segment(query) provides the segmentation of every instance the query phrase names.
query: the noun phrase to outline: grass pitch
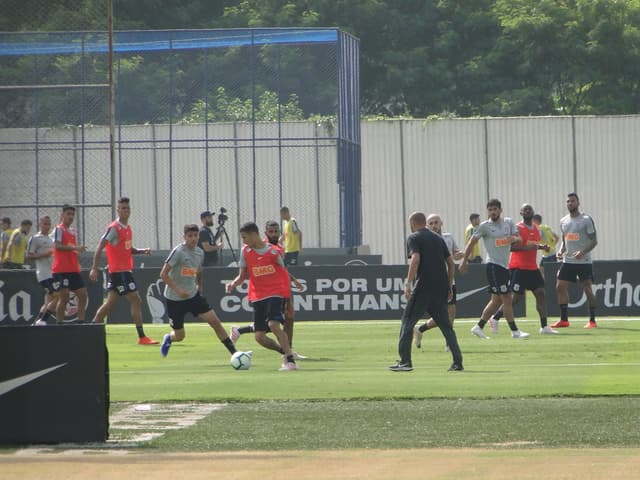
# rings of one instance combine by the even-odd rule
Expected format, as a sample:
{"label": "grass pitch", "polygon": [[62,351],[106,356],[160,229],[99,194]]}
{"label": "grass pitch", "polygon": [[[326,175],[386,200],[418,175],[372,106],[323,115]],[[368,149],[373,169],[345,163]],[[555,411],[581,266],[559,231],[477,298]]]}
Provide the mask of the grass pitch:
{"label": "grass pitch", "polygon": [[[133,326],[108,326],[111,375],[111,401],[187,401],[228,402],[227,406],[187,429],[172,431],[144,446],[162,451],[259,450],[454,447],[632,447],[640,444],[640,348],[640,320],[601,320],[598,330],[583,330],[584,319],[577,319],[558,336],[540,336],[535,320],[519,320],[519,328],[532,334],[529,340],[513,340],[505,323],[491,340],[481,340],[468,333],[474,321],[456,321],[456,329],[465,359],[465,372],[446,372],[452,358],[444,350],[444,340],[438,330],[425,333],[422,350],[414,349],[414,372],[389,372],[386,367],[396,359],[399,321],[373,322],[301,322],[295,325],[295,349],[311,358],[301,361],[298,372],[278,372],[280,356],[257,345],[250,334],[239,339],[238,349],[255,351],[250,371],[235,371],[230,367],[228,354],[207,325],[188,323],[186,341],[173,345],[168,358],[161,358],[158,347],[138,347]],[[145,326],[149,336],[160,339],[169,326]]]}

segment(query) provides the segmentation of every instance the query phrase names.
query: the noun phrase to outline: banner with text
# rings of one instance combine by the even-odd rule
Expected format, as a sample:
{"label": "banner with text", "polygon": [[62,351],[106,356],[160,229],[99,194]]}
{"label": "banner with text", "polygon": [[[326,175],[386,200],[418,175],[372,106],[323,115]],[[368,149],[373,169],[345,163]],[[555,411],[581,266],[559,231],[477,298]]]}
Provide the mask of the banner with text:
{"label": "banner with text", "polygon": [[[398,266],[341,266],[291,267],[290,272],[297,277],[305,288],[300,292],[294,290],[293,298],[297,320],[344,320],[399,319],[406,303],[403,292],[403,288],[407,267],[399,264]],[[225,294],[225,284],[233,279],[238,273],[237,268],[205,268],[203,278],[205,296],[222,321],[247,322],[252,321],[252,309],[248,302],[246,283],[229,294]],[[457,276],[458,301],[457,312],[458,317],[479,317],[489,298],[484,265],[471,265],[468,273]],[[159,277],[159,269],[145,269],[135,270],[134,275],[143,302],[143,317],[145,322],[164,323],[168,321],[162,294],[164,286]],[[131,321],[128,302],[122,298],[109,319],[109,323],[126,323]],[[517,305],[516,315],[524,315],[524,305]]]}
{"label": "banner with text", "polygon": [[[598,317],[618,315],[623,316],[633,316],[640,315],[640,261],[630,261],[595,261],[593,265],[594,280],[592,288],[596,297],[597,305],[596,313]],[[560,263],[545,264],[545,278],[547,307],[549,316],[556,316],[560,314],[555,286],[557,273]],[[588,308],[586,297],[581,288],[576,284],[572,284],[569,290],[569,316],[588,316]]]}
{"label": "banner with text", "polygon": [[[21,325],[33,323],[44,301],[44,290],[37,281],[35,272],[31,270],[0,270],[0,325]],[[103,289],[101,283],[89,281],[88,272],[84,270],[81,274],[88,292],[88,299],[86,313],[86,320],[91,321],[103,300]],[[66,309],[64,322],[68,323],[77,321],[78,303],[77,298],[72,292]]]}

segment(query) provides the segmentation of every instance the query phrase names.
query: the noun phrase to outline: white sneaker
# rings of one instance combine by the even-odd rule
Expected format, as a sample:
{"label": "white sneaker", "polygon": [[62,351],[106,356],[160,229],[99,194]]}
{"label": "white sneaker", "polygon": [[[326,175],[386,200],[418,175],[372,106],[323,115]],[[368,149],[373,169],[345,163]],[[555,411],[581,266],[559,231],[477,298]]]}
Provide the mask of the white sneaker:
{"label": "white sneaker", "polygon": [[540,334],[558,334],[558,331],[557,331],[553,329],[549,326],[548,325],[540,329]]}
{"label": "white sneaker", "polygon": [[39,319],[33,324],[36,326],[47,326],[47,322],[41,319]]}
{"label": "white sneaker", "polygon": [[240,336],[239,328],[236,326],[232,326],[231,329],[230,337],[231,341],[235,344],[239,338]]}
{"label": "white sneaker", "polygon": [[494,319],[493,315],[489,320],[489,323],[491,331],[493,334],[497,334],[499,329],[499,324],[498,320]]}
{"label": "white sneaker", "polygon": [[284,364],[283,364],[279,370],[280,371],[291,371],[299,369],[296,363],[288,362]]}
{"label": "white sneaker", "polygon": [[487,337],[480,326],[476,324],[470,331],[471,331],[471,333],[482,339],[488,339],[491,337]]}
{"label": "white sneaker", "polygon": [[419,326],[417,323],[414,327],[414,344],[416,348],[421,348],[421,343],[423,335],[423,334],[424,333],[419,330]]}
{"label": "white sneaker", "polygon": [[293,354],[294,359],[297,360],[303,360],[308,359],[308,357],[300,354],[294,351]]}
{"label": "white sneaker", "polygon": [[512,338],[516,338],[525,339],[529,337],[530,335],[529,333],[523,332],[519,330],[515,330],[517,331],[512,331],[511,334]]}

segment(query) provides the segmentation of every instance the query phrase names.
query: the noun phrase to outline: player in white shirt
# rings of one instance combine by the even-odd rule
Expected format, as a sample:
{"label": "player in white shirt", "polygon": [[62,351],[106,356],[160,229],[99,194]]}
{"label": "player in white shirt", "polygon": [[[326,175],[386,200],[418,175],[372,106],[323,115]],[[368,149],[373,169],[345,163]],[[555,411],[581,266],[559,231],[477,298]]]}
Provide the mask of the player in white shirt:
{"label": "player in white shirt", "polygon": [[49,320],[55,320],[55,310],[57,303],[57,295],[53,283],[52,266],[54,246],[53,239],[49,236],[51,232],[51,220],[49,216],[42,216],[39,221],[39,231],[29,239],[27,251],[27,259],[34,261],[36,270],[36,274],[38,282],[43,288],[45,292],[44,301],[35,322],[35,325],[46,325]]}

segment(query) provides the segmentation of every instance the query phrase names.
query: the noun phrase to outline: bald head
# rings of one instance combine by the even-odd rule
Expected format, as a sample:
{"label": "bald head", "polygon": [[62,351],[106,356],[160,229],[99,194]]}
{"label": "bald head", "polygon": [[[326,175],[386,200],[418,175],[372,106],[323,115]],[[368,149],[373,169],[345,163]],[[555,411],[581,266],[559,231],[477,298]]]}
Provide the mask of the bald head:
{"label": "bald head", "polygon": [[442,220],[440,215],[439,214],[431,213],[427,218],[427,227],[431,230],[440,235],[442,234]]}
{"label": "bald head", "polygon": [[412,232],[422,228],[426,227],[427,223],[425,214],[421,212],[413,212],[409,217],[409,223],[411,227]]}

